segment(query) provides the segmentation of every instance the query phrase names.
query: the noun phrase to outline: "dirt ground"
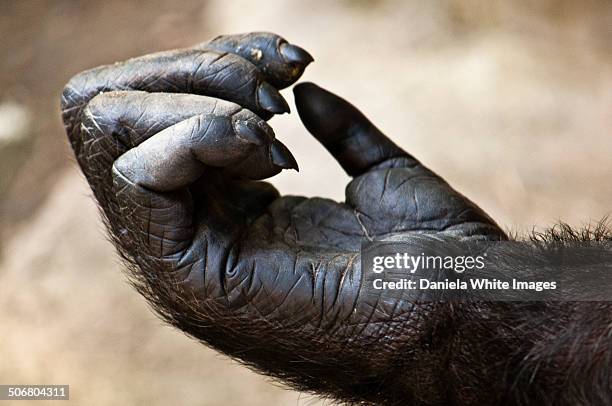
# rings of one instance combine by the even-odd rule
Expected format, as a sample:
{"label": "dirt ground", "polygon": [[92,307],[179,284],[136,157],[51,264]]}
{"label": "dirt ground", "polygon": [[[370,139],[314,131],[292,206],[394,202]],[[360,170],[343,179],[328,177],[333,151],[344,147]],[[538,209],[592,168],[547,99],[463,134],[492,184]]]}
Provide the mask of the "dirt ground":
{"label": "dirt ground", "polygon": [[[74,164],[59,117],[58,102],[63,83],[82,69],[153,51],[190,45],[223,33],[263,30],[276,32],[309,50],[317,60],[302,78],[325,86],[354,102],[386,133],[485,209],[507,229],[522,232],[564,221],[577,226],[612,214],[612,4],[608,0],[422,1],[365,0],[336,2],[285,0],[261,2],[233,1],[51,1],[18,0],[0,2],[0,324],[0,384],[70,384],[73,405],[294,405],[323,403],[312,396],[286,390],[163,325],[129,287],[105,234],[87,186]],[[294,151],[302,171],[282,174],[272,180],[283,193],[343,198],[347,175],[305,131],[294,113],[270,121],[278,137]],[[291,91],[283,91],[291,105]]]}

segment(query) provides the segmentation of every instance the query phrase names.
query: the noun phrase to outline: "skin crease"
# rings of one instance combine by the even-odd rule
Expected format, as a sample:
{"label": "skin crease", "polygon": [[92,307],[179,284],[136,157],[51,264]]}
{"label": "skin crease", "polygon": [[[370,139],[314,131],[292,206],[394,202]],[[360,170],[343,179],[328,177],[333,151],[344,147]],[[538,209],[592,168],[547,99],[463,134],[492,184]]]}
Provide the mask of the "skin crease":
{"label": "skin crease", "polygon": [[[281,197],[271,184],[260,181],[287,169],[297,169],[296,161],[265,120],[290,109],[278,90],[295,83],[313,58],[304,50],[271,33],[252,33],[219,37],[195,47],[153,54],[83,72],[72,78],[63,91],[60,107],[71,146],[100,206],[110,235],[128,268],[132,282],[165,320],[205,343],[259,371],[296,388],[347,403],[403,405],[519,405],[608,404],[612,398],[610,377],[612,345],[611,305],[604,303],[465,303],[417,302],[363,285],[359,253],[361,241],[392,237],[414,245],[416,253],[423,238],[446,238],[458,240],[504,240],[509,238],[487,214],[389,139],[347,101],[309,82],[294,86],[297,111],[305,126],[353,178],[347,187],[345,203],[318,198]],[[578,236],[567,230],[550,233],[549,238],[610,240],[610,233],[602,227]]]}

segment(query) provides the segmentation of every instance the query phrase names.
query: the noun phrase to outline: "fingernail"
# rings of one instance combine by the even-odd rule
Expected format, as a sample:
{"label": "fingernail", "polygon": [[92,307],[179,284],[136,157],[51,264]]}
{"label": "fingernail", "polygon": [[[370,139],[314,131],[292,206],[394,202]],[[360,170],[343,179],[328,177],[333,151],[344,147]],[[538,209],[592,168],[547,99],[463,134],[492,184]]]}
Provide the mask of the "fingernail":
{"label": "fingernail", "polygon": [[299,172],[299,168],[297,162],[289,150],[282,143],[276,140],[272,143],[270,151],[271,160],[273,164],[284,169],[293,169]]}
{"label": "fingernail", "polygon": [[282,96],[273,86],[266,82],[264,82],[259,86],[258,93],[258,100],[260,107],[272,113],[276,114],[289,113],[290,109],[288,104]]}
{"label": "fingernail", "polygon": [[247,121],[236,121],[234,125],[235,132],[238,138],[239,138],[259,146],[263,145],[271,139],[264,129],[257,125],[256,123]]}
{"label": "fingernail", "polygon": [[306,65],[314,61],[314,58],[305,50],[298,46],[287,43],[282,43],[279,48],[280,53],[287,62],[292,63],[296,63]]}

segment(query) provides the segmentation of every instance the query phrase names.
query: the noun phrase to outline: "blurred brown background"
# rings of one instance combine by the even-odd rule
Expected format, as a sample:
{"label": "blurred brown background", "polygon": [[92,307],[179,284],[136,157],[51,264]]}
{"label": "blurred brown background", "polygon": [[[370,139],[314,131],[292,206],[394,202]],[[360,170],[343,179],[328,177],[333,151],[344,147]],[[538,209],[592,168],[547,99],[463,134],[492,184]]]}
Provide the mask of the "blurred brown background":
{"label": "blurred brown background", "polygon": [[[315,81],[353,101],[388,134],[484,208],[506,228],[517,231],[547,226],[561,219],[577,226],[611,213],[612,194],[612,3],[608,0],[567,0],[327,1],[118,1],[12,1],[0,2],[0,308],[0,383],[70,384],[73,404],[188,405],[278,405],[319,404],[317,399],[281,388],[163,325],[128,286],[105,235],[89,191],[75,165],[60,122],[58,99],[64,83],[79,70],[153,51],[190,45],[223,33],[263,30],[276,32],[311,51],[316,60],[303,79]],[[347,177],[301,126],[295,114],[272,119],[277,135],[295,152],[302,172],[283,174],[273,181],[283,192],[341,198]],[[284,92],[291,103],[291,91]]]}

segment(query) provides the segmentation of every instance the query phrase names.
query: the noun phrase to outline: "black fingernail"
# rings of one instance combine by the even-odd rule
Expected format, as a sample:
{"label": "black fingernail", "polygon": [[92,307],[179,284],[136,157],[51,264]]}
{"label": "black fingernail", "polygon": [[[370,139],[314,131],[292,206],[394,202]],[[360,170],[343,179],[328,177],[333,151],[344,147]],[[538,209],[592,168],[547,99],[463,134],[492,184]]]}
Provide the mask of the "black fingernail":
{"label": "black fingernail", "polygon": [[294,63],[306,65],[314,61],[314,58],[305,50],[298,46],[287,43],[282,43],[279,48],[280,53],[286,61],[290,63]]}
{"label": "black fingernail", "polygon": [[265,144],[271,139],[264,129],[257,125],[256,123],[247,121],[237,121],[234,125],[236,135],[239,138],[259,146]]}
{"label": "black fingernail", "polygon": [[284,169],[293,169],[299,172],[299,168],[297,162],[289,150],[279,141],[275,140],[272,144],[270,150],[271,160],[273,164]]}
{"label": "black fingernail", "polygon": [[288,104],[282,96],[273,86],[266,82],[264,82],[259,86],[258,93],[258,99],[260,107],[266,110],[275,114],[289,113],[290,109]]}

